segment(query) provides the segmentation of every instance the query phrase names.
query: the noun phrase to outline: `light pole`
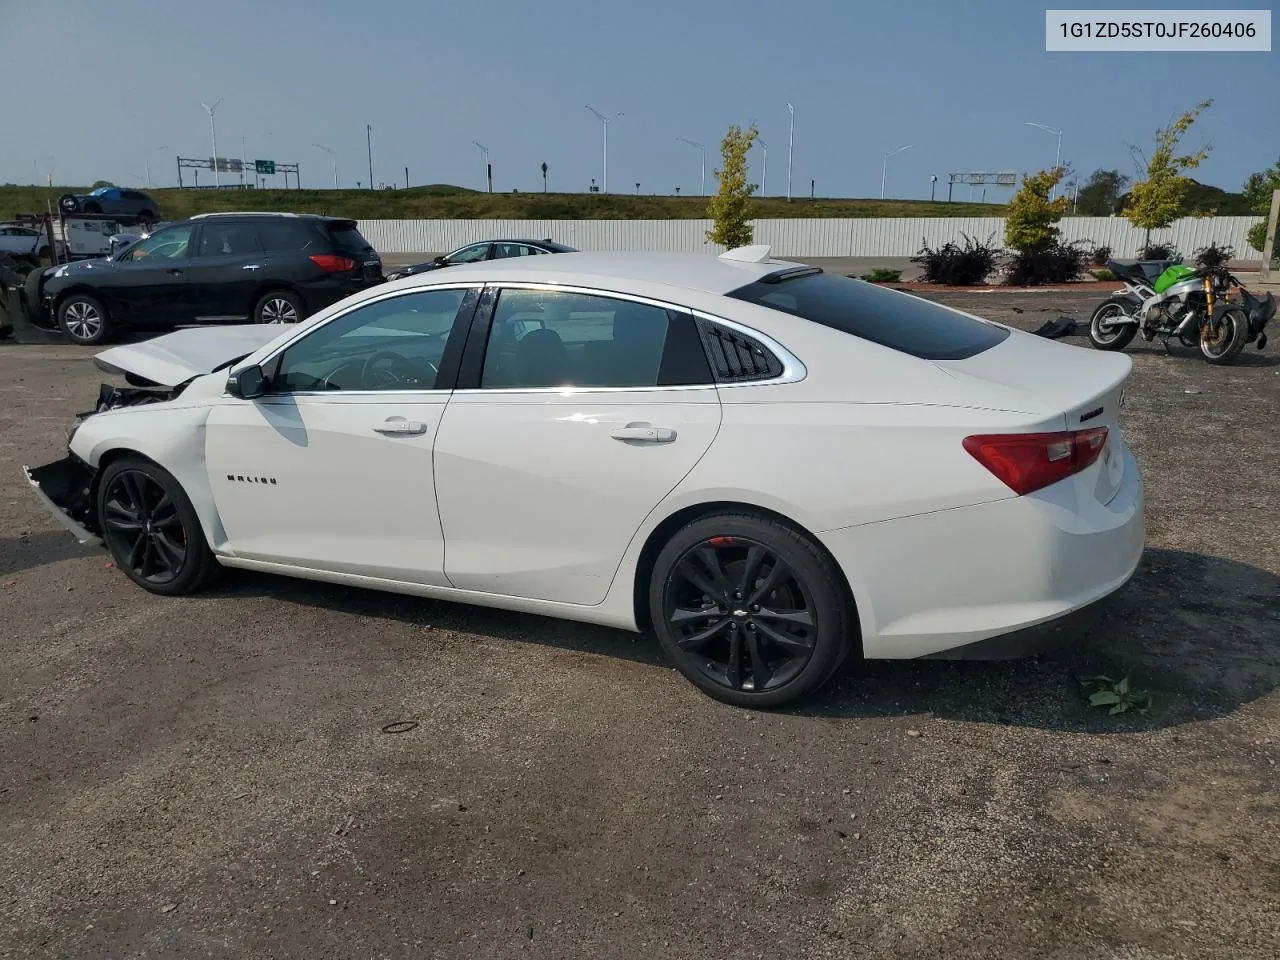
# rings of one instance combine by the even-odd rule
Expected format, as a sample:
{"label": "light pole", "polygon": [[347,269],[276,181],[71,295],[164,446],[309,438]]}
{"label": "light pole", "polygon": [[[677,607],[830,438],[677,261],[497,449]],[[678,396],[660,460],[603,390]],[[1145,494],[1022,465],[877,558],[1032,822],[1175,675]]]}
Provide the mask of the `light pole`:
{"label": "light pole", "polygon": [[676,139],[685,143],[699,150],[701,155],[701,194],[705,196],[705,146],[701,143],[682,137]]}
{"label": "light pole", "polygon": [[794,136],[794,106],[789,102],[786,103],[790,116],[789,148],[788,151],[788,176],[787,197],[788,203],[791,199],[792,167]]}
{"label": "light pole", "polygon": [[313,146],[325,152],[331,156],[333,175],[333,189],[338,190],[339,186],[336,157],[336,151],[330,147],[317,143],[313,143]]}
{"label": "light pole", "polygon": [[485,162],[485,170],[488,187],[488,192],[492,194],[492,185],[491,168],[489,158],[490,154],[488,149],[485,145],[473,140],[473,144],[478,147],[482,154]]}
{"label": "light pole", "polygon": [[[1037,128],[1057,137],[1057,146],[1054,169],[1057,170],[1060,166],[1062,131],[1037,122],[1024,122],[1024,124]],[[1057,185],[1055,184],[1051,191],[1049,199],[1054,199],[1057,191]]]}
{"label": "light pole", "polygon": [[[47,160],[51,164],[56,158],[51,155],[38,158],[33,163],[33,183],[38,185],[39,177],[39,167],[44,165]],[[51,185],[52,174],[50,171],[48,178]]]}
{"label": "light pole", "polygon": [[149,189],[152,185],[149,168],[149,157],[150,153],[168,149],[167,146],[154,147],[144,155],[144,173],[146,185]]}
{"label": "light pole", "polygon": [[767,196],[767,145],[765,141],[757,135],[756,141],[762,149],[763,153],[761,195],[763,197]]}
{"label": "light pole", "polygon": [[217,163],[218,159],[216,144],[216,129],[214,117],[215,110],[219,106],[223,99],[221,96],[218,100],[211,105],[202,103],[202,107],[207,111],[210,120],[211,130],[212,160],[215,183],[215,189],[220,185],[220,180],[218,174],[218,167]]}
{"label": "light pole", "polygon": [[880,194],[880,198],[884,200],[885,194],[885,187],[887,171],[887,159],[891,156],[895,154],[912,148],[912,145],[903,145],[884,154],[882,169],[882,182]]}
{"label": "light pole", "polygon": [[621,112],[616,113],[611,116],[607,116],[589,105],[585,107],[601,121],[603,129],[603,161],[602,192],[607,194],[607,136],[608,126],[611,121],[624,114]]}
{"label": "light pole", "polygon": [[373,176],[371,150],[371,125],[366,124],[367,142],[368,160],[369,176],[370,190],[375,190]]}

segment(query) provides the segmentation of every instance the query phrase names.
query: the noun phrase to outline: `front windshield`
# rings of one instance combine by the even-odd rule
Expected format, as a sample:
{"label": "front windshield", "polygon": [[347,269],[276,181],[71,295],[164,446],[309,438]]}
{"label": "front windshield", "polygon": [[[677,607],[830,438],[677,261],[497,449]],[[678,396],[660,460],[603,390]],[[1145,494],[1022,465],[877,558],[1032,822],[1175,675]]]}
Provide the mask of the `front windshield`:
{"label": "front windshield", "polygon": [[105,195],[110,188],[101,187],[91,191],[89,195],[94,197],[101,196]]}

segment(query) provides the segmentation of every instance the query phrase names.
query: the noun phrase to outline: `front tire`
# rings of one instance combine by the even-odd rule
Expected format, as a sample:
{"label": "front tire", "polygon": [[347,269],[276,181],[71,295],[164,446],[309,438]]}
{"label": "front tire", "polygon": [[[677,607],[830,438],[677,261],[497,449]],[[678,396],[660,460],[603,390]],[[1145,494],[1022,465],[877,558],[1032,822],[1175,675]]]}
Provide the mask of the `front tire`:
{"label": "front tire", "polygon": [[1205,340],[1202,335],[1199,341],[1201,355],[1206,362],[1216,365],[1231,364],[1244,348],[1249,334],[1248,318],[1244,311],[1233,307],[1222,311],[1219,322],[1212,324],[1217,333],[1209,340]]}
{"label": "front tire", "polygon": [[1130,315],[1123,301],[1116,298],[1111,298],[1099,305],[1091,315],[1088,335],[1093,346],[1099,350],[1120,351],[1131,342],[1137,331],[1137,323],[1127,323],[1121,326],[1103,327],[1103,321]]}
{"label": "front tire", "polygon": [[819,690],[834,674],[851,650],[850,634],[856,622],[839,569],[812,539],[779,521],[749,514],[725,513],[697,519],[677,532],[658,554],[649,586],[649,617],[664,649],[687,679],[713,699],[744,708],[769,708],[796,701]]}
{"label": "front tire", "polygon": [[208,545],[193,506],[176,478],[157,464],[136,456],[125,456],[108,464],[98,483],[97,504],[99,523],[106,544],[117,566],[133,581],[150,592],[167,596],[192,594],[211,582],[221,570]]}
{"label": "front tire", "polygon": [[297,323],[306,317],[305,304],[297,294],[283,290],[269,291],[259,298],[252,311],[252,318],[255,323]]}
{"label": "front tire", "polygon": [[72,342],[81,345],[94,345],[106,342],[113,332],[113,325],[105,307],[99,300],[87,294],[81,293],[73,293],[60,302],[57,311],[57,321],[63,332]]}

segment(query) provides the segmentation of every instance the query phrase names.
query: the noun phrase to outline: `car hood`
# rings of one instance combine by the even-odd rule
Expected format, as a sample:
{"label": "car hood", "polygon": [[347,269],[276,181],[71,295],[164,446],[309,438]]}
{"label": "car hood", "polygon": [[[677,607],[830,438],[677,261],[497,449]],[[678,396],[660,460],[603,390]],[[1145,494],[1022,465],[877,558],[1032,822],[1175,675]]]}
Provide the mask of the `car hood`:
{"label": "car hood", "polygon": [[205,375],[229,366],[280,336],[285,330],[279,324],[198,327],[180,330],[139,343],[113,347],[95,355],[95,364],[107,373],[129,374],[155,385],[174,387],[195,377]]}

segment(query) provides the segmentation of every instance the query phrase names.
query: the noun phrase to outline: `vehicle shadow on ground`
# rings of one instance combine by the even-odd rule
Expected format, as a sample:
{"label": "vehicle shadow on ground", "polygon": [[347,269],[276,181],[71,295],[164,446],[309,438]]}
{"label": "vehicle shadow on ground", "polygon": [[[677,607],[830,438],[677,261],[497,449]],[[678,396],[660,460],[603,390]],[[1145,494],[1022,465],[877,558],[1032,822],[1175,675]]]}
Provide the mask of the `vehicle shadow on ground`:
{"label": "vehicle shadow on ground", "polygon": [[0,577],[9,577],[28,570],[69,559],[80,558],[96,554],[106,559],[108,555],[98,548],[80,544],[73,535],[62,529],[54,531],[34,532],[29,534],[0,539]]}
{"label": "vehicle shadow on ground", "polygon": [[[1195,553],[1149,548],[1132,582],[1112,600],[1102,623],[1055,654],[1018,661],[954,662],[933,660],[851,662],[831,686],[810,700],[786,712],[833,719],[923,714],[949,719],[1070,731],[1120,732],[1161,728],[1226,715],[1280,687],[1280,577],[1252,566]],[[317,606],[347,614],[370,616],[654,664],[670,665],[654,638],[542,617],[242,572],[226,580],[215,592],[229,597],[267,594],[285,602]],[[1087,704],[1084,682],[1096,676],[1130,677],[1133,687],[1152,695],[1148,710],[1115,716]]]}

